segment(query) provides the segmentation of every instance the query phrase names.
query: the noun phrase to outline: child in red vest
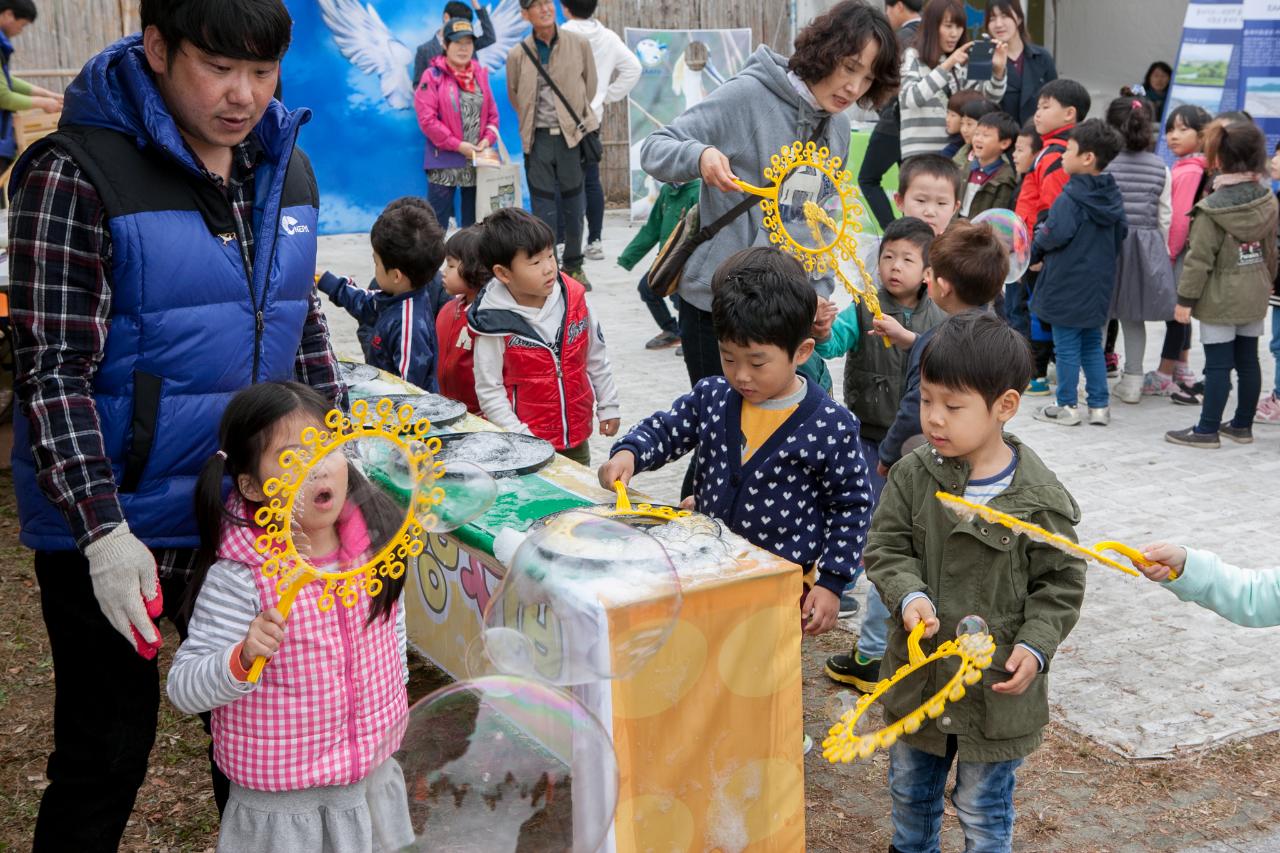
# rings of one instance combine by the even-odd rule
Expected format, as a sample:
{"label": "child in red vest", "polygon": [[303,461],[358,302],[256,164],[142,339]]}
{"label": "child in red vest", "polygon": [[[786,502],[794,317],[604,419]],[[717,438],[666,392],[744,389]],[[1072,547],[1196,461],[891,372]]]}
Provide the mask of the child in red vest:
{"label": "child in red vest", "polygon": [[[278,577],[266,575],[254,540],[267,534],[255,521],[255,511],[268,501],[263,484],[282,475],[279,457],[308,427],[322,430],[330,403],[309,387],[295,382],[263,382],[240,391],[226,407],[219,430],[220,450],[206,462],[196,486],[196,517],[202,540],[189,592],[190,628],[171,665],[166,691],[176,708],[189,714],[212,711],[213,758],[232,783],[219,837],[219,850],[375,850],[374,826],[385,831],[388,849],[412,841],[402,771],[389,755],[408,712],[406,646],[401,595],[404,578],[383,577],[377,595],[361,592],[352,607],[340,603],[322,611],[324,597],[333,598],[325,583],[310,583],[299,592],[286,620],[281,614]],[[372,485],[340,451],[319,461],[294,500],[293,538],[303,557],[322,572],[360,566],[397,530],[404,514],[390,497]],[[269,659],[256,684],[247,677],[257,656]],[[233,484],[224,501],[223,481]]]}
{"label": "child in red vest", "polygon": [[480,261],[494,276],[468,310],[470,330],[475,334],[474,369],[476,394],[485,417],[499,427],[544,438],[566,457],[590,465],[589,440],[597,417],[601,435],[615,436],[620,424],[617,393],[600,328],[588,308],[583,285],[559,270],[554,253],[555,236],[547,225],[526,211],[507,208],[492,213],[481,226]]}
{"label": "child in red vest", "polygon": [[452,298],[440,308],[435,324],[439,353],[437,361],[437,375],[440,394],[465,403],[470,413],[480,415],[482,411],[476,395],[473,361],[473,336],[468,325],[467,310],[492,276],[480,263],[480,227],[474,225],[455,232],[445,244],[445,265],[442,278],[444,290]]}

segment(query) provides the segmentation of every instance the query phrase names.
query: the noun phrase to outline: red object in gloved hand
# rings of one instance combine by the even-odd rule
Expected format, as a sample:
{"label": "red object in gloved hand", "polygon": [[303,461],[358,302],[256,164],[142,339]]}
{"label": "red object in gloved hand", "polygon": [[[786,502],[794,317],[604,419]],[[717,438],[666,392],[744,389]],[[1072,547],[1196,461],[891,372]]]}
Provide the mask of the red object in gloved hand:
{"label": "red object in gloved hand", "polygon": [[[152,643],[143,638],[136,628],[132,629],[133,639],[137,653],[147,660],[153,660],[158,654],[159,650],[163,645],[163,638],[157,626],[156,631],[156,641]],[[163,595],[160,587],[157,583],[155,596],[150,601],[143,599],[147,614],[153,621],[159,618],[163,612]]]}

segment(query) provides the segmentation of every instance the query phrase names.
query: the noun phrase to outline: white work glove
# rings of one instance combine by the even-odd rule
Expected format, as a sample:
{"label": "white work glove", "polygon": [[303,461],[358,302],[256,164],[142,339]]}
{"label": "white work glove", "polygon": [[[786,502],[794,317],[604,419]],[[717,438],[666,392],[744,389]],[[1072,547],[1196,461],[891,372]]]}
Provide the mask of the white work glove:
{"label": "white work glove", "polygon": [[152,620],[160,615],[163,609],[155,559],[149,549],[131,533],[127,524],[122,522],[117,528],[85,547],[84,553],[89,563],[89,570],[95,596],[104,615],[112,626],[134,646],[138,654],[149,660],[155,657],[162,643],[161,635]]}

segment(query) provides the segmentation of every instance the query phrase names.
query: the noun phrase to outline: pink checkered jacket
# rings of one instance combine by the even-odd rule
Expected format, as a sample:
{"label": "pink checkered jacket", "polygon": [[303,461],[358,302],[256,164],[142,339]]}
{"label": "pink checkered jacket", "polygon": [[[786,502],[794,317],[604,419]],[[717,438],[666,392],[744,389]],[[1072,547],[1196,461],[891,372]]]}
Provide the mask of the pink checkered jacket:
{"label": "pink checkered jacket", "polygon": [[[399,727],[407,713],[407,697],[395,628],[395,615],[366,624],[370,600],[364,595],[353,608],[338,604],[323,613],[316,604],[325,584],[315,581],[302,589],[291,609],[280,649],[264,670],[257,690],[211,712],[215,762],[229,778],[244,787],[264,791],[285,791],[354,783],[387,757],[387,749],[378,750],[387,733]],[[255,525],[244,527],[224,523],[218,556],[251,567],[264,609],[277,605],[280,597],[272,580],[261,577],[261,558],[252,543],[263,531]],[[369,536],[362,514],[350,504],[338,522],[341,560],[358,559],[369,550]],[[227,509],[242,518],[252,518],[252,512],[233,490]]]}

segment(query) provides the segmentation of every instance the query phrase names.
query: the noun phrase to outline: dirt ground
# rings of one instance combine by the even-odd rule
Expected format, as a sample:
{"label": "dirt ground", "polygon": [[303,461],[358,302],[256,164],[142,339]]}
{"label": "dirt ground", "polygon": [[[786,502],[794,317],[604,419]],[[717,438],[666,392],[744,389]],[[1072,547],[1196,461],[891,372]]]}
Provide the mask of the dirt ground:
{"label": "dirt ground", "polygon": [[[1212,840],[1246,837],[1280,823],[1280,734],[1256,738],[1185,759],[1142,763],[1125,762],[1054,725],[1043,748],[1029,759],[1019,775],[1017,841],[1018,853],[1141,853],[1179,850]],[[17,520],[9,474],[0,471],[0,598],[8,615],[0,623],[0,851],[27,851],[45,780],[45,762],[52,739],[53,674],[30,554],[17,542]],[[162,703],[157,739],[146,784],[139,797],[121,849],[131,851],[198,851],[213,849],[218,821],[207,776],[206,738],[197,721]],[[831,767],[814,751],[806,762],[807,848],[813,853],[887,851],[890,833],[885,759],[879,756],[869,763]],[[817,736],[823,731],[825,699],[838,690],[820,674],[825,655],[846,648],[850,635],[838,632],[805,645],[805,696],[808,732]],[[441,684],[444,676],[426,664],[416,664],[409,692],[415,700]],[[949,853],[962,849],[963,841],[954,817],[946,819],[942,848]],[[178,637],[167,623],[161,671],[165,671]]]}

